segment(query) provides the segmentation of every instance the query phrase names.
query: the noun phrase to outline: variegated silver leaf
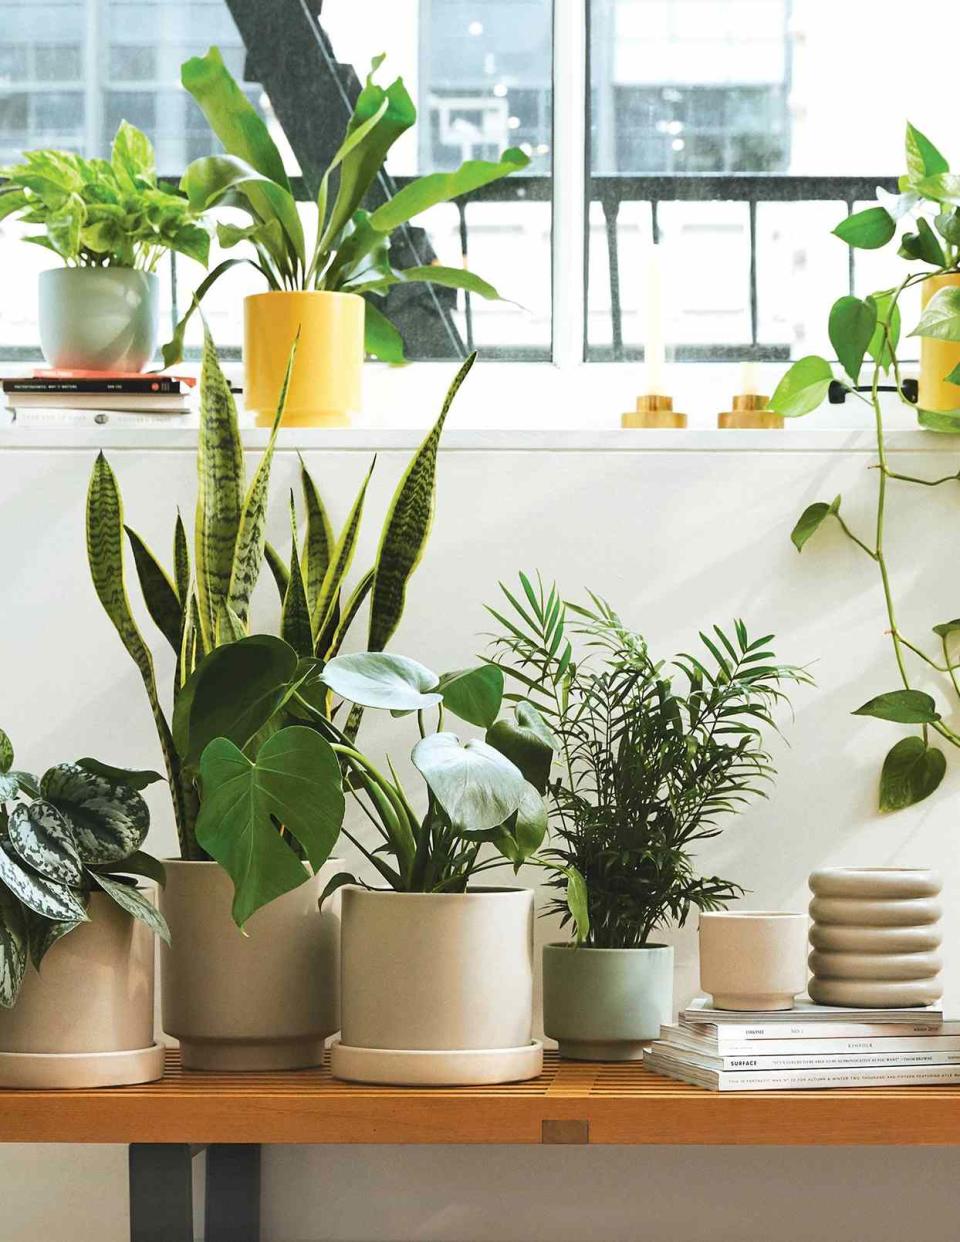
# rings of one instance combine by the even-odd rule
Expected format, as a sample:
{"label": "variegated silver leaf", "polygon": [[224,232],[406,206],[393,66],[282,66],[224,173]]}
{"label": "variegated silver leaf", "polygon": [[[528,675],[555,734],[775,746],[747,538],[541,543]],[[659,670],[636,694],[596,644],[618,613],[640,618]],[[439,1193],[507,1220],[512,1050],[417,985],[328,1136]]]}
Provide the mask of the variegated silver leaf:
{"label": "variegated silver leaf", "polygon": [[10,772],[0,772],[0,802],[10,801],[17,796],[19,789],[19,783],[16,775]]}
{"label": "variegated silver leaf", "polygon": [[63,814],[71,826],[81,860],[88,864],[119,862],[138,850],[146,835],[149,825],[149,813],[146,802],[135,789],[74,764],[63,764],[48,770],[41,779],[41,794]]}
{"label": "variegated silver leaf", "polygon": [[86,921],[87,917],[80,896],[64,885],[56,883],[27,869],[12,855],[9,844],[0,844],[0,880],[19,901],[42,917],[56,921]]}
{"label": "variegated silver leaf", "polygon": [[51,921],[40,917],[30,912],[28,924],[28,943],[31,960],[35,969],[39,972],[43,959],[49,950],[66,935],[80,925],[79,921]]}
{"label": "variegated silver leaf", "polygon": [[14,761],[14,750],[11,742],[7,734],[0,728],[0,772],[5,773],[9,771]]}
{"label": "variegated silver leaf", "polygon": [[57,809],[48,802],[40,800],[28,805],[19,805],[12,811],[9,822],[9,838],[11,846],[28,866],[48,878],[71,887],[79,887],[83,874],[83,866],[68,823]]}
{"label": "variegated silver leaf", "polygon": [[0,1006],[7,1008],[12,1007],[18,997],[26,966],[27,936],[23,909],[10,893],[0,888]]}
{"label": "variegated silver leaf", "polygon": [[91,873],[96,883],[123,909],[142,922],[168,945],[171,941],[169,929],[165,919],[145,893],[133,886],[107,876],[95,873]]}

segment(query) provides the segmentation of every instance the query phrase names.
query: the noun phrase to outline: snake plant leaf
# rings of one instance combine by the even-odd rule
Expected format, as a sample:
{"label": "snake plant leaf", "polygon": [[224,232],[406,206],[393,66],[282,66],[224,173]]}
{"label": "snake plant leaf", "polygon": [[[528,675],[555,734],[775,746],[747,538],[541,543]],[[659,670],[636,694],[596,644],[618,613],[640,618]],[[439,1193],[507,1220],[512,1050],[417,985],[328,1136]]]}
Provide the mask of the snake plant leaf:
{"label": "snake plant leaf", "polygon": [[285,641],[272,635],[254,635],[214,650],[200,662],[178,697],[173,719],[173,736],[179,753],[188,767],[196,767],[207,746],[217,737],[226,737],[242,749],[280,708],[287,687],[297,670],[297,654]]}
{"label": "snake plant leaf", "polygon": [[326,629],[353,561],[367,491],[376,462],[374,457],[362,485],[352,506],[335,547],[317,599],[316,609],[311,618],[315,634],[321,635]]}
{"label": "snake plant leaf", "polygon": [[54,921],[37,916],[31,911],[23,911],[25,918],[30,959],[38,972],[48,951],[62,938],[82,924],[77,920]]}
{"label": "snake plant leaf", "polygon": [[300,478],[306,513],[306,531],[302,564],[302,572],[311,616],[315,616],[321,589],[334,550],[334,536],[330,520],[315,483],[300,457]]}
{"label": "snake plant leaf", "polygon": [[265,560],[273,577],[282,603],[288,589],[290,572],[282,558],[273,545],[267,540],[264,549]]}
{"label": "snake plant leaf", "polygon": [[282,606],[280,631],[282,637],[298,655],[306,657],[313,654],[314,634],[301,567],[297,538],[296,517],[292,491],[290,501],[291,511],[292,545],[290,563],[290,575]]}
{"label": "snake plant leaf", "polygon": [[23,909],[7,890],[0,888],[0,1007],[11,1008],[18,998],[26,967],[27,955],[27,927]]}
{"label": "snake plant leaf", "polygon": [[335,657],[325,664],[321,676],[322,682],[343,699],[361,706],[404,712],[422,710],[439,704],[443,697],[438,691],[439,679],[435,673],[412,659],[397,655],[382,653],[354,653]]}
{"label": "snake plant leaf", "polygon": [[186,532],[181,514],[178,507],[174,536],[174,580],[176,593],[185,613],[190,592],[190,578],[191,574],[188,542]]}
{"label": "snake plant leaf", "polygon": [[116,863],[102,864],[88,868],[92,872],[97,874],[135,876],[141,876],[151,880],[160,887],[165,887],[166,881],[166,869],[160,861],[144,851],[137,851],[129,857]]}
{"label": "snake plant leaf", "polygon": [[205,325],[201,383],[200,430],[198,440],[198,471],[199,475],[195,537],[196,576],[201,628],[207,650],[214,645],[216,623],[222,606],[228,599],[244,499],[244,466],[235,404],[227,381],[221,369],[212,337]]}
{"label": "snake plant leaf", "polygon": [[131,548],[145,605],[150,616],[175,653],[179,653],[182,632],[183,610],[175,586],[142,539],[130,526],[124,526]]}
{"label": "snake plant leaf", "polygon": [[258,579],[264,555],[266,516],[270,476],[277,434],[284,412],[300,334],[298,329],[288,359],[268,442],[246,494],[241,513],[228,595],[228,609],[235,616],[243,633],[248,620],[250,600]]}
{"label": "snake plant leaf", "polygon": [[18,805],[10,815],[8,832],[10,845],[22,861],[34,870],[49,879],[72,888],[80,886],[83,876],[83,865],[68,823],[54,806],[41,799],[31,803]]}
{"label": "snake plant leaf", "polygon": [[329,660],[338,655],[351,625],[367,597],[372,589],[375,572],[371,569],[364,574],[346,601],[329,642],[325,643],[325,635],[321,634],[318,638],[317,649],[325,648],[321,653],[321,658]]}
{"label": "snake plant leaf", "polygon": [[427,736],[414,747],[411,758],[455,830],[459,832],[480,832],[497,827],[509,819],[521,804],[526,783],[520,770],[502,754],[484,742],[472,738],[464,744],[455,734],[442,732]]}
{"label": "snake plant leaf", "polygon": [[516,704],[513,721],[505,719],[497,721],[486,731],[485,740],[509,759],[519,768],[528,782],[542,794],[546,791],[553,756],[558,747],[557,740],[534,705],[524,700]]}
{"label": "snake plant leaf", "polygon": [[502,669],[495,665],[485,664],[474,668],[443,674],[438,689],[442,695],[445,708],[461,719],[484,729],[490,728],[495,722],[501,706],[504,688],[504,677]]}
{"label": "snake plant leaf", "polygon": [[370,299],[365,298],[365,352],[385,362],[396,365],[402,364],[405,360],[404,344],[401,334],[383,313],[379,311]]}
{"label": "snake plant leaf", "polygon": [[224,603],[219,611],[215,632],[215,646],[221,646],[239,641],[248,635],[245,626],[237,615],[228,604]]}
{"label": "snake plant leaf", "polygon": [[293,724],[267,739],[252,762],[227,738],[214,739],[203,753],[200,770],[204,793],[197,825],[198,842],[230,875],[235,887],[233,918],[240,928],[258,908],[305,882],[308,874],[298,856],[277,830],[277,823],[299,843],[314,871],[326,861],[339,835],[344,811],[340,766],[331,746],[312,729]]}
{"label": "snake plant leaf", "polygon": [[172,943],[169,928],[164,917],[145,893],[134,886],[100,873],[92,872],[92,876],[96,884],[122,909],[144,924],[167,945]]}
{"label": "snake plant leaf", "polygon": [[9,772],[14,761],[15,755],[14,749],[11,741],[8,735],[2,730],[0,730],[0,773],[5,773]]}
{"label": "snake plant leaf", "polygon": [[0,843],[0,881],[12,895],[24,905],[43,917],[58,921],[84,921],[87,917],[80,896],[64,885],[46,878],[30,870],[18,861],[7,843]]}
{"label": "snake plant leaf", "polygon": [[61,764],[48,770],[40,780],[41,796],[55,806],[66,819],[71,828],[82,861],[87,864],[116,862],[128,857],[140,848],[148,830],[150,817],[147,805],[138,791],[107,777],[72,764]]}
{"label": "snake plant leaf", "polygon": [[527,167],[531,159],[518,148],[507,148],[496,162],[480,160],[466,161],[453,172],[428,174],[407,185],[371,214],[371,225],[380,232],[390,232],[434,205],[448,202]]}
{"label": "snake plant leaf", "polygon": [[429,534],[434,510],[437,451],[444,424],[456,394],[477,358],[475,351],[463,363],[448,390],[438,419],[409,464],[394,494],[383,530],[376,559],[367,647],[371,651],[383,651],[399,624],[404,606],[407,582],[419,563]]}

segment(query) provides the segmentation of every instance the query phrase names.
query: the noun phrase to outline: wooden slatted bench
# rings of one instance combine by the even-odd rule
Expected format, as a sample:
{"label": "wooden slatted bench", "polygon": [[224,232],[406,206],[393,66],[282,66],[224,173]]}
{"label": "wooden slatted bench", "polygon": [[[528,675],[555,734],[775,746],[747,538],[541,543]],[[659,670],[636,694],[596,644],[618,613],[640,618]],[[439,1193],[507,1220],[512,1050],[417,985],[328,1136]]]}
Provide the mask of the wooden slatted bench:
{"label": "wooden slatted bench", "polygon": [[565,1063],[548,1053],[541,1078],[509,1086],[437,1089],[368,1087],[333,1081],[327,1068],[279,1074],[213,1074],[182,1071],[177,1053],[170,1052],[163,1081],[142,1086],[92,1091],[0,1091],[0,1142],[124,1143],[130,1147],[131,1242],[193,1242],[192,1157],[207,1150],[206,1242],[258,1242],[260,1145],[264,1144],[583,1144],[960,1145],[960,1088],[944,1087],[716,1094],[656,1076],[636,1064]]}

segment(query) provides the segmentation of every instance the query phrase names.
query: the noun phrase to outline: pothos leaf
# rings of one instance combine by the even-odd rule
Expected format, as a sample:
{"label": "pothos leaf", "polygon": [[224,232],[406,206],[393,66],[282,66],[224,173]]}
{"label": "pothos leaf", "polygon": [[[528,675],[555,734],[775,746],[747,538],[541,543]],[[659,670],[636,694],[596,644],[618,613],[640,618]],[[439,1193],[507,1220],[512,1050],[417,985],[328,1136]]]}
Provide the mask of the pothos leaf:
{"label": "pothos leaf", "polygon": [[879,810],[884,811],[896,811],[919,802],[934,792],[942,781],[946,768],[945,755],[938,748],[927,745],[921,737],[911,736],[902,739],[887,753],[881,773],[879,796]]}
{"label": "pothos leaf", "polygon": [[802,550],[808,540],[828,517],[838,513],[841,501],[839,494],[831,503],[821,502],[815,502],[806,508],[795,525],[790,537],[798,552]]}

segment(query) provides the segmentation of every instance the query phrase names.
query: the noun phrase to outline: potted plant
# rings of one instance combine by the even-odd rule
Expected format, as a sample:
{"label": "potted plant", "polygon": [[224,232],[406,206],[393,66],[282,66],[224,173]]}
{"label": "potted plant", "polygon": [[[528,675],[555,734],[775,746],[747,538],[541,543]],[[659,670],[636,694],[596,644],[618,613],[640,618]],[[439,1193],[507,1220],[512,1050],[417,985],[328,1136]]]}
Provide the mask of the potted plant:
{"label": "potted plant", "polygon": [[372,80],[383,58],[378,56],[356,103],[341,144],[321,180],[317,197],[315,242],[310,246],[281,156],[267,128],[226,67],[217,48],[189,60],[182,66],[182,80],[225,149],[225,154],[200,158],[189,165],[180,183],[195,210],[203,213],[225,202],[246,210],[249,225],[217,224],[220,246],[252,248],[252,257],[226,259],[205,278],[163,355],[168,366],[181,358],[184,329],[192,311],[223,272],[241,261],[253,265],[265,280],[268,291],[245,298],[244,349],[244,402],[268,426],[293,337],[299,331],[302,366],[291,383],[286,417],[289,424],[315,425],[343,423],[360,407],[363,351],[395,363],[404,359],[402,338],[371,298],[382,298],[393,285],[424,281],[497,299],[497,290],[470,271],[434,264],[397,270],[390,258],[391,235],[415,216],[525,167],[530,161],[518,148],[507,149],[498,162],[469,161],[453,172],[422,176],[372,212],[362,206],[393,144],[416,120],[415,108],[400,78],[384,89]]}
{"label": "potted plant", "polygon": [[[768,636],[752,640],[739,620],[730,635],[719,627],[700,636],[704,655],[679,654],[670,668],[652,658],[642,635],[628,629],[606,602],[591,594],[588,606],[564,604],[555,585],[548,591],[521,573],[522,595],[503,588],[507,611],[490,610],[503,630],[495,640],[494,659],[534,704],[557,739],[560,772],[548,786],[553,844],[544,857],[581,873],[586,884],[590,931],[575,944],[547,944],[543,955],[544,1030],[559,1043],[561,1055],[584,1060],[634,1060],[672,1017],[673,949],[652,939],[656,931],[671,922],[682,927],[691,909],[718,910],[742,891],[734,882],[697,873],[692,852],[696,843],[719,834],[722,819],[759,793],[775,772],[761,740],[763,728],[773,728],[772,707],[785,698],[784,685],[810,680],[801,669],[774,664]],[[549,907],[567,924],[571,916],[563,895]]]}
{"label": "potted plant", "polygon": [[[841,496],[807,505],[793,528],[791,539],[799,553],[818,530],[834,523],[851,544],[874,565],[884,597],[884,628],[890,639],[895,668],[894,688],[871,698],[852,713],[914,728],[890,748],[880,769],[878,809],[892,812],[918,803],[938,789],[948,765],[938,742],[960,749],[960,732],[935,696],[915,687],[919,675],[937,674],[949,703],[960,696],[956,641],[960,620],[951,617],[932,625],[932,653],[919,634],[909,634],[898,617],[897,580],[888,550],[887,494],[903,485],[935,494],[959,478],[956,472],[932,479],[898,471],[889,459],[881,385],[883,374],[890,374],[900,403],[914,412],[920,428],[936,433],[960,433],[960,176],[949,173],[945,159],[925,136],[908,124],[906,134],[907,173],[900,179],[901,194],[893,197],[879,192],[879,204],[842,220],[834,232],[850,246],[875,250],[895,238],[900,219],[910,219],[897,251],[912,267],[896,285],[862,298],[844,295],[830,309],[828,329],[841,374],[837,379],[831,361],[813,354],[798,360],[786,371],[771,399],[771,408],[788,417],[802,417],[824,403],[832,385],[870,406],[877,444],[875,511],[870,531],[859,532],[843,510]],[[907,397],[898,354],[901,331],[900,299],[906,290],[920,286],[924,311],[910,335],[921,340],[921,374],[917,407]],[[867,357],[875,364],[868,389],[857,387]]]}
{"label": "potted plant", "polygon": [[163,254],[172,249],[207,265],[210,238],[184,196],[157,181],[153,147],[144,134],[124,120],[114,139],[110,160],[84,158],[74,153],[48,149],[25,152],[22,162],[0,170],[0,220],[15,215],[24,223],[43,230],[24,239],[54,253],[64,264],[39,274],[39,326],[41,347],[48,363],[55,368],[110,371],[140,371],[148,365],[157,347],[159,318],[159,282],[155,270]]}
{"label": "potted plant", "polygon": [[[280,393],[270,440],[252,479],[247,481],[233,400],[207,333],[200,387],[199,479],[194,558],[179,514],[174,527],[174,572],[169,575],[138,533],[125,525],[118,482],[102,453],[94,463],[87,503],[87,554],[97,595],[142,676],[165,762],[182,858],[170,862],[162,906],[174,931],[172,948],[164,955],[164,1029],[180,1035],[186,1065],[201,1068],[259,1069],[317,1063],[325,1035],[337,1030],[336,915],[317,909],[317,896],[336,864],[326,860],[337,833],[298,837],[292,806],[277,817],[284,829],[252,837],[240,823],[226,839],[200,829],[203,803],[198,761],[207,742],[222,730],[244,754],[244,765],[272,744],[243,729],[248,690],[291,678],[298,660],[326,660],[338,652],[365,605],[369,603],[368,648],[386,646],[402,617],[406,587],[425,547],[432,521],[438,443],[450,405],[474,358],[468,359],[454,381],[438,419],[412,458],[391,501],[374,565],[352,585],[349,578],[363,513],[369,472],[337,537],[312,476],[300,465],[307,520],[302,539],[293,522],[289,563],[264,540],[271,464],[288,385]],[[150,649],[133,616],[125,585],[124,536],[130,544],[146,610],[175,654],[171,712],[163,708]],[[265,560],[281,592],[280,637],[248,634],[250,601]],[[295,754],[320,781],[317,739],[294,734]],[[292,721],[289,703],[283,697],[256,705],[274,729]],[[252,839],[258,846],[241,862],[242,847]],[[344,725],[355,736],[359,716]],[[327,711],[325,695],[314,710]],[[270,797],[258,785],[257,800]]]}
{"label": "potted plant", "polygon": [[[290,681],[277,683],[257,701],[281,699],[294,706],[321,741],[342,766],[344,792],[375,826],[378,844],[365,844],[350,826],[342,829],[386,887],[371,889],[344,872],[329,881],[325,897],[342,888],[341,1039],[333,1045],[332,1066],[335,1075],[359,1081],[407,1084],[493,1083],[533,1077],[541,1070],[542,1046],[531,1038],[533,982],[533,893],[525,889],[480,887],[476,881],[496,866],[534,861],[547,824],[540,783],[549,765],[553,740],[529,704],[510,719],[498,720],[504,681],[500,670],[487,666],[440,675],[398,654],[368,653],[336,656],[321,666],[301,662]],[[384,772],[315,704],[330,693],[346,704],[416,717],[420,737],[410,758],[427,785],[426,812],[416,811],[389,758]],[[205,807],[211,807],[210,850],[228,849],[230,831],[222,822],[244,796],[237,782],[252,776],[238,767],[235,746],[224,737],[206,743],[200,765]],[[464,741],[442,727],[447,712],[485,731],[485,736]],[[564,878],[573,912],[583,920],[582,883],[569,867]],[[329,800],[329,810],[342,815],[343,801]],[[426,717],[436,712],[437,731],[430,732]],[[259,727],[261,711],[244,727]]]}
{"label": "potted plant", "polygon": [[140,849],[149,827],[149,810],[139,791],[160,776],[151,772],[127,772],[87,759],[53,766],[40,779],[12,767],[15,753],[7,735],[0,730],[0,1086],[31,1088],[91,1087],[137,1083],[159,1078],[163,1071],[163,1048],[154,1041],[154,933],[169,943],[169,933],[149,894],[138,886],[138,876],[163,885],[163,866]]}

